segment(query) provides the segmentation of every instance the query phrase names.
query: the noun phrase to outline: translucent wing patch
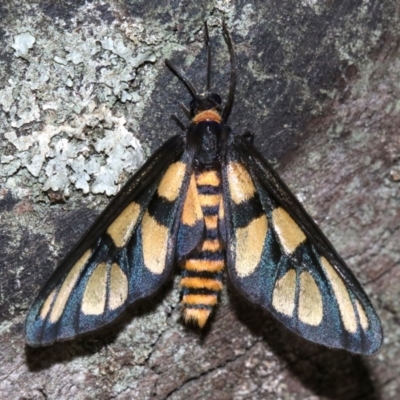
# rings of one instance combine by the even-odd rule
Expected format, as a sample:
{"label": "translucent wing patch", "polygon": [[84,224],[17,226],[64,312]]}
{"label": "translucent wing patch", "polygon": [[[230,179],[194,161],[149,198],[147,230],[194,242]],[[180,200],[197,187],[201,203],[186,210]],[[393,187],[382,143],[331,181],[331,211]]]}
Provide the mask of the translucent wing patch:
{"label": "translucent wing patch", "polygon": [[35,346],[45,345],[96,329],[112,321],[129,305],[142,298],[149,296],[159,289],[171,273],[175,250],[176,236],[172,233],[176,230],[181,207],[180,194],[186,191],[189,183],[191,160],[183,159],[183,143],[181,137],[175,137],[163,145],[141,169],[132,177],[121,191],[113,200],[76,247],[65,259],[42,290],[32,306],[26,320],[26,335],[28,344]]}
{"label": "translucent wing patch", "polygon": [[229,276],[236,287],[250,300],[268,310],[290,329],[309,340],[332,347],[344,348],[355,353],[372,354],[381,346],[382,332],[379,320],[368,298],[356,279],[325,237],[277,175],[248,141],[242,138],[236,138],[234,143],[230,146],[223,170],[224,180],[224,206],[226,217],[229,250],[227,254]]}

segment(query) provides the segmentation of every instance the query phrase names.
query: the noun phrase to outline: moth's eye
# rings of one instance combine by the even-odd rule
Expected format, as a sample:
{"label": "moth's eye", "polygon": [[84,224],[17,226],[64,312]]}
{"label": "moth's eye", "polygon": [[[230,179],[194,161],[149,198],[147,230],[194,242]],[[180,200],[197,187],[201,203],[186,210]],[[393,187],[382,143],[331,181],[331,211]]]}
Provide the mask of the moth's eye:
{"label": "moth's eye", "polygon": [[215,103],[220,104],[221,104],[221,97],[217,94],[216,93],[212,93],[210,96],[210,97]]}

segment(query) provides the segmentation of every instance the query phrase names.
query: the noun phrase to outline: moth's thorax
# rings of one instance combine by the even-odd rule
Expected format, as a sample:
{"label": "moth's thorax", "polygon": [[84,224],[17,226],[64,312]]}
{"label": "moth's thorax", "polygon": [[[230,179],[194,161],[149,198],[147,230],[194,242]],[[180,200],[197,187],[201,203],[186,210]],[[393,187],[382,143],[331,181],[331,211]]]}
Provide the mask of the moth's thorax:
{"label": "moth's thorax", "polygon": [[[187,139],[188,147],[194,150],[195,158],[200,164],[209,165],[213,165],[218,162],[220,153],[221,145],[224,135],[225,125],[212,119],[203,119],[195,123],[193,121],[188,130]],[[207,112],[204,112],[199,115],[205,118]],[[209,110],[212,115],[214,116],[213,112]]]}

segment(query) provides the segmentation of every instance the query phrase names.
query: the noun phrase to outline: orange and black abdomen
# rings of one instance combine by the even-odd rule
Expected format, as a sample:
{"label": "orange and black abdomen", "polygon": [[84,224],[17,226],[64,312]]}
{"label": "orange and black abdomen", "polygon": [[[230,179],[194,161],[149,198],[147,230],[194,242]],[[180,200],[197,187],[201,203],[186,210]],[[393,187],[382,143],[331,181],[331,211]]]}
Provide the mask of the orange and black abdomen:
{"label": "orange and black abdomen", "polygon": [[225,264],[225,252],[219,235],[219,220],[223,218],[221,177],[218,170],[204,167],[194,173],[195,187],[191,187],[190,201],[198,204],[201,208],[201,213],[204,223],[204,234],[198,246],[188,254],[182,264],[182,278],[180,283],[183,293],[182,300],[184,322],[191,322],[203,328],[212,312],[213,306],[217,305],[219,293],[222,289],[222,274]]}

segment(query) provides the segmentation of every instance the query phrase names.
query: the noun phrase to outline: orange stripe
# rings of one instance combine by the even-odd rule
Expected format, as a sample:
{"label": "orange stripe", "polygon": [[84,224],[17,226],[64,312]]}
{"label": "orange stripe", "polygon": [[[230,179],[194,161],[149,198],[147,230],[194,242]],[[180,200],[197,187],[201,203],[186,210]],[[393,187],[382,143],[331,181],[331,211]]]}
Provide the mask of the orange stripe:
{"label": "orange stripe", "polygon": [[222,289],[222,283],[219,281],[211,279],[194,277],[183,277],[180,282],[180,286],[191,289],[206,289],[216,291],[221,291]]}
{"label": "orange stripe", "polygon": [[209,215],[204,217],[204,221],[207,229],[216,229],[218,226],[218,215]]}
{"label": "orange stripe", "polygon": [[215,252],[221,249],[221,244],[219,240],[217,239],[213,240],[206,240],[203,242],[201,250],[204,251],[208,251]]}
{"label": "orange stripe", "polygon": [[198,196],[200,201],[201,206],[218,206],[220,203],[221,195],[213,195],[201,194]]}
{"label": "orange stripe", "polygon": [[216,295],[210,295],[194,294],[191,294],[183,296],[182,303],[188,305],[205,305],[212,306],[217,304],[218,300]]}
{"label": "orange stripe", "polygon": [[197,324],[202,329],[205,325],[211,312],[211,310],[205,309],[201,309],[185,308],[183,311],[183,317],[185,321],[185,323],[193,323]]}
{"label": "orange stripe", "polygon": [[222,119],[221,115],[216,111],[211,109],[209,109],[201,112],[194,116],[192,120],[193,123],[198,123],[204,121],[214,121],[218,123],[220,123]]}
{"label": "orange stripe", "polygon": [[216,171],[214,170],[209,170],[211,171],[206,171],[200,174],[196,177],[196,181],[197,185],[201,186],[204,185],[208,185],[212,186],[217,187],[220,185],[220,179]]}
{"label": "orange stripe", "polygon": [[184,268],[188,270],[195,271],[220,272],[224,267],[224,260],[204,260],[194,259],[190,259],[186,261]]}

